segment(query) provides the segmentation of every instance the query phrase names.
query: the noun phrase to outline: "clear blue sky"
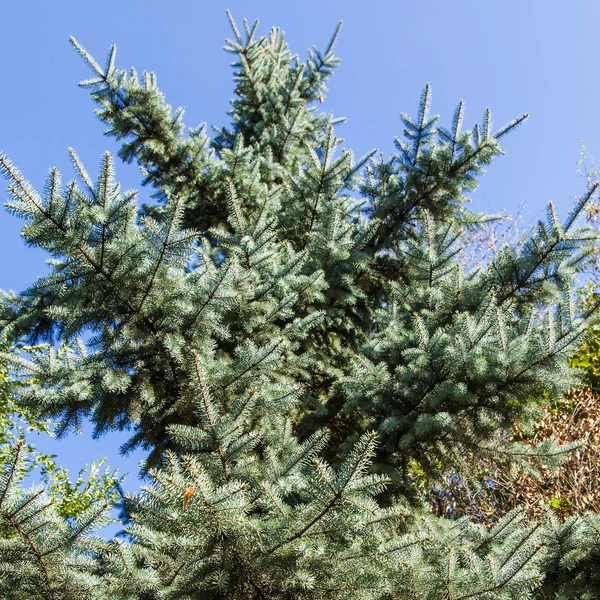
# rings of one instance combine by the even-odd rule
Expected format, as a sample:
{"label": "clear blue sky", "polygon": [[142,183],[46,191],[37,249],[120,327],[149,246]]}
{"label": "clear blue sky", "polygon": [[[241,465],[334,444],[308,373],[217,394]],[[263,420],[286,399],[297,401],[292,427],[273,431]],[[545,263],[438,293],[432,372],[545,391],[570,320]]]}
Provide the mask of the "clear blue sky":
{"label": "clear blue sky", "polygon": [[[339,19],[345,20],[337,50],[343,61],[331,83],[324,109],[349,119],[338,131],[358,156],[375,147],[390,156],[393,137],[401,134],[399,111],[415,113],[422,86],[429,81],[433,89],[433,109],[448,124],[458,99],[466,100],[466,123],[480,121],[485,107],[490,106],[497,126],[524,112],[532,113],[529,122],[505,142],[507,153],[490,168],[474,198],[475,207],[485,211],[514,210],[525,200],[531,220],[552,200],[565,215],[573,195],[583,192],[585,182],[576,174],[582,139],[592,154],[600,155],[600,80],[598,76],[597,40],[600,27],[600,3],[596,0],[489,0],[373,1],[221,2],[144,0],[89,2],[72,0],[5,2],[0,9],[0,147],[39,189],[50,166],[58,166],[66,180],[72,176],[66,148],[72,145],[92,173],[105,149],[117,152],[115,141],[102,135],[103,127],[93,114],[91,100],[76,82],[91,76],[67,41],[72,34],[101,62],[113,42],[118,46],[117,65],[154,71],[170,105],[186,107],[185,124],[224,124],[233,90],[230,65],[233,57],[220,49],[230,32],[224,9],[229,8],[238,20],[260,18],[262,34],[275,24],[284,30],[293,50],[303,56],[313,43],[323,49]],[[44,271],[44,253],[24,247],[19,235],[20,222],[7,214],[0,214],[0,288],[22,290]],[[58,454],[58,462],[74,470],[93,459],[108,455],[111,464],[131,473],[126,488],[135,489],[139,456],[120,458],[116,449],[127,436],[113,433],[93,442],[88,432],[59,442],[39,441],[40,448]],[[116,170],[126,188],[139,187],[137,168],[123,165]]]}

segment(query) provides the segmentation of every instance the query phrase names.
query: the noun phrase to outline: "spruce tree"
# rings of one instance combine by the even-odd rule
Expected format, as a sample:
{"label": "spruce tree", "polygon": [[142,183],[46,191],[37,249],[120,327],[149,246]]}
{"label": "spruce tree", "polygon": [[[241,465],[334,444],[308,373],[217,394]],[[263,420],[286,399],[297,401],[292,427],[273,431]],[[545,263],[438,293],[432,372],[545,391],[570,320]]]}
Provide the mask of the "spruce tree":
{"label": "spruce tree", "polygon": [[[246,21],[241,32],[231,18],[233,36],[225,48],[235,56],[231,124],[209,135],[204,127],[185,129],[182,110],[167,106],[153,74],[119,71],[113,47],[103,68],[73,39],[73,44],[94,74],[80,85],[89,89],[108,134],[121,141],[120,159],[138,164],[155,201],[140,205],[135,191],[121,192],[111,155],[104,155],[95,181],[70,149],[77,180],[64,184],[54,168],[41,195],[6,157],[0,155],[0,167],[9,181],[9,210],[24,220],[23,238],[51,255],[51,270],[21,294],[3,294],[0,325],[12,338],[49,343],[48,353],[5,359],[28,371],[29,384],[19,389],[19,401],[42,416],[57,419],[61,435],[90,418],[97,434],[113,429],[132,429],[123,453],[139,446],[148,452],[145,487],[120,502],[127,537],[80,547],[71,542],[97,519],[103,505],[95,503],[81,525],[59,525],[60,541],[38,553],[27,537],[29,563],[22,566],[2,552],[2,565],[15,564],[7,598],[69,598],[70,588],[118,599],[482,598],[573,597],[600,592],[593,566],[600,555],[600,522],[596,515],[580,515],[561,525],[550,513],[537,523],[514,511],[489,530],[465,520],[454,522],[427,514],[418,495],[417,477],[433,482],[448,468],[465,476],[478,458],[551,463],[570,450],[550,443],[533,449],[508,441],[505,432],[516,423],[525,422],[547,398],[558,398],[577,378],[567,359],[595,317],[596,305],[578,312],[571,293],[578,274],[595,252],[595,235],[578,223],[597,186],[590,187],[562,222],[552,207],[520,248],[506,247],[495,259],[473,271],[461,261],[461,244],[489,218],[465,207],[483,169],[502,152],[500,141],[526,119],[525,115],[494,131],[488,109],[481,124],[464,131],[461,101],[447,130],[430,114],[431,88],[426,85],[415,118],[402,113],[403,137],[396,139],[397,153],[386,161],[371,152],[357,161],[336,134],[337,119],[318,111],[338,61],[333,50],[339,27],[323,52],[313,48],[304,62],[291,53],[279,29],[262,38]],[[12,504],[0,507],[5,550],[23,533],[9,520],[31,496],[20,496],[9,467],[2,484]],[[31,591],[18,582],[44,580],[49,560],[66,583],[47,592]],[[51,505],[38,514],[55,519]]]}

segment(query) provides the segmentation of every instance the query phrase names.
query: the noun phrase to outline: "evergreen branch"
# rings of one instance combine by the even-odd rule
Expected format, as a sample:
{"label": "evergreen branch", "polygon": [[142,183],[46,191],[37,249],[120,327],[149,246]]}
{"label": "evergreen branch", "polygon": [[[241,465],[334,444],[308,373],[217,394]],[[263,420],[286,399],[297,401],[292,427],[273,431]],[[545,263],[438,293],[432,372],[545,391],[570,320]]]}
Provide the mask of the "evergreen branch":
{"label": "evergreen branch", "polygon": [[506,558],[504,560],[501,564],[501,568],[505,567],[508,562],[513,558],[518,551],[539,528],[540,524],[538,523],[531,527],[529,532],[525,536],[525,537],[520,540],[518,545],[515,545],[511,552],[507,554]]}
{"label": "evergreen branch", "polygon": [[338,491],[334,496],[317,515],[312,518],[306,525],[279,543],[267,550],[266,554],[271,555],[284,546],[292,542],[301,537],[325,516],[337,505],[341,498],[342,494]]}
{"label": "evergreen branch", "polygon": [[[532,552],[515,572],[507,577],[491,586],[472,592],[451,598],[450,600],[466,600],[473,597],[485,595],[505,588],[524,568],[538,553],[543,546],[540,545],[536,548]],[[530,579],[530,581],[539,581],[540,577],[541,576],[537,575]]]}
{"label": "evergreen branch", "polygon": [[[546,245],[545,250],[539,255],[537,259],[524,276],[520,277],[515,286],[501,297],[498,305],[501,305],[513,296],[526,285],[529,279],[554,251],[559,244],[563,243],[564,239],[560,236],[556,236],[552,242]],[[565,229],[565,233],[569,230],[577,217],[589,201],[600,185],[600,181],[592,186],[582,201],[579,202],[577,209],[572,213],[567,221],[568,225]]]}
{"label": "evergreen branch", "polygon": [[220,268],[221,274],[220,278],[212,288],[205,301],[198,307],[193,315],[188,327],[188,330],[192,332],[195,331],[195,326],[198,319],[204,309],[209,305],[224,282],[233,263],[231,260]]}
{"label": "evergreen branch", "polygon": [[280,338],[270,345],[273,346],[258,359],[250,364],[240,372],[235,375],[224,387],[224,389],[227,389],[236,382],[240,380],[245,374],[254,369],[258,366],[265,360],[284,342],[284,338]]}
{"label": "evergreen branch", "polygon": [[[242,39],[236,24],[230,11],[227,8],[226,12],[230,25],[238,42],[240,46],[244,46]],[[258,21],[255,22],[258,23]]]}
{"label": "evergreen branch", "polygon": [[[340,20],[337,25],[325,51],[323,56],[328,56],[330,52],[332,52],[333,48],[335,44],[343,24],[343,20]],[[325,64],[323,60],[320,60],[320,64],[319,64],[318,68],[319,72]]]}
{"label": "evergreen branch", "polygon": [[268,555],[272,554],[284,546],[292,542],[301,537],[315,525],[333,509],[344,497],[347,487],[357,472],[362,467],[363,462],[370,453],[376,439],[376,433],[371,433],[366,436],[359,454],[353,462],[354,463],[348,474],[342,484],[337,490],[331,499],[320,512],[316,515],[303,527],[267,551]]}
{"label": "evergreen branch", "polygon": [[221,440],[217,433],[215,421],[215,417],[213,414],[213,408],[212,404],[199,361],[199,355],[194,352],[193,357],[196,375],[196,379],[200,387],[203,406],[203,411],[206,416],[214,443],[215,443],[223,471],[227,473],[227,465],[224,451],[221,445]]}
{"label": "evergreen branch", "polygon": [[104,72],[89,53],[85,50],[72,35],[69,39],[71,43],[76,49],[77,51],[87,64],[102,78],[104,77]]}
{"label": "evergreen branch", "polygon": [[0,359],[4,361],[23,368],[32,373],[39,376],[43,376],[45,374],[37,368],[36,368],[35,364],[22,358],[9,353],[0,352]]}
{"label": "evergreen branch", "polygon": [[74,166],[88,190],[92,197],[92,198],[96,199],[96,193],[91,179],[88,174],[83,165],[80,161],[73,148],[69,147],[68,151],[71,158]]}
{"label": "evergreen branch", "polygon": [[[9,511],[6,515],[7,518],[11,518],[15,517],[18,513],[24,509],[37,499],[46,491],[42,488],[37,491],[29,496],[25,502],[17,506],[13,511]],[[48,505],[43,507],[46,509]],[[0,505],[1,508],[1,502]]]}
{"label": "evergreen branch", "polygon": [[7,476],[5,482],[0,481],[0,485],[3,483],[3,488],[0,493],[0,509],[2,509],[3,504],[10,490],[13,483],[13,480],[17,472],[18,465],[21,460],[21,453],[23,452],[25,445],[25,441],[19,440],[16,445],[13,459],[11,460],[9,471]]}
{"label": "evergreen branch", "polygon": [[530,117],[529,113],[526,113],[511,121],[494,134],[494,138],[499,140],[500,139],[512,131],[520,125]]}
{"label": "evergreen branch", "polygon": [[[44,592],[49,594],[48,600],[54,600],[55,596],[51,581],[51,577],[49,569],[44,560],[44,555],[41,551],[33,535],[25,529],[20,521],[10,516],[5,513],[4,516],[9,523],[25,541],[29,547],[41,571],[45,588]],[[0,507],[1,505],[1,499],[0,497]]]}
{"label": "evergreen branch", "polygon": [[231,204],[236,221],[239,232],[241,236],[245,235],[244,219],[241,213],[241,208],[238,202],[236,193],[232,182],[229,178],[226,183],[227,188],[228,192],[228,197]]}
{"label": "evergreen branch", "polygon": [[137,312],[140,313],[155,283],[156,277],[169,248],[171,235],[179,216],[178,212],[180,200],[177,196],[174,201],[174,205],[172,209],[172,213],[168,221],[166,233],[161,241],[161,245],[158,256],[148,283],[137,308]]}
{"label": "evergreen branch", "polygon": [[293,471],[299,465],[310,457],[324,445],[329,438],[331,432],[327,429],[322,429],[313,434],[301,447],[297,452],[293,458],[286,463],[281,475],[287,475]]}
{"label": "evergreen branch", "polygon": [[[89,530],[90,526],[97,521],[98,517],[108,509],[108,503],[99,504],[98,508],[92,508],[84,518],[80,518],[72,528],[71,534],[62,542],[68,547],[86,531]],[[42,557],[58,551],[61,549],[61,544],[49,549],[42,553]]]}

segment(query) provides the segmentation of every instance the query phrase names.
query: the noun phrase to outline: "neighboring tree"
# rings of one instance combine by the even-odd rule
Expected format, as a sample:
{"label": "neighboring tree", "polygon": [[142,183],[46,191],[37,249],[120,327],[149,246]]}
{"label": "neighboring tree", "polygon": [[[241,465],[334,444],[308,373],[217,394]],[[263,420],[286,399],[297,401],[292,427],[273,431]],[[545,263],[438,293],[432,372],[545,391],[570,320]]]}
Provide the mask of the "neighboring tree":
{"label": "neighboring tree", "polygon": [[[99,596],[95,590],[102,583],[96,572],[96,564],[88,558],[90,551],[96,552],[96,545],[84,536],[92,528],[99,528],[109,521],[107,513],[109,505],[118,499],[115,481],[120,482],[117,472],[112,472],[100,461],[82,469],[75,483],[71,483],[67,469],[56,466],[53,456],[36,452],[31,440],[33,433],[51,435],[53,427],[49,420],[38,418],[18,401],[18,389],[29,384],[10,375],[6,362],[1,361],[0,369],[0,597],[8,599],[34,598],[53,599],[104,598],[102,587]],[[16,366],[21,362],[16,349],[5,340],[1,343],[3,352]],[[18,488],[25,478],[41,480],[43,484],[25,492]],[[26,348],[31,353],[39,353],[41,348]]]}
{"label": "neighboring tree", "polygon": [[[37,417],[29,407],[24,406],[18,399],[19,390],[32,382],[26,377],[20,377],[21,361],[18,357],[20,352],[37,353],[47,351],[44,347],[33,347],[13,346],[6,340],[0,340],[0,350],[9,361],[0,361],[0,465],[12,461],[14,449],[18,444],[22,449],[20,453],[23,465],[30,478],[40,478],[60,515],[67,517],[76,517],[96,502],[101,500],[113,504],[119,500],[118,488],[124,478],[119,476],[117,470],[111,470],[106,463],[106,458],[84,466],[80,471],[75,482],[71,481],[68,469],[57,465],[53,455],[37,452],[33,441],[35,433],[53,436],[54,427],[51,419]],[[8,367],[9,363],[16,367],[11,374]]]}
{"label": "neighboring tree", "polygon": [[[356,162],[335,134],[336,119],[316,111],[338,60],[332,51],[337,31],[324,53],[312,50],[304,63],[291,54],[279,29],[260,39],[246,22],[243,36],[232,21],[234,38],[226,48],[236,56],[232,125],[210,139],[202,128],[185,131],[181,113],[166,105],[153,75],[118,72],[113,47],[104,70],[74,41],[95,76],[87,85],[110,134],[122,141],[121,159],[139,164],[157,202],[139,207],[134,192],[120,193],[111,156],[105,154],[95,183],[71,150],[79,181],[62,186],[58,172],[52,169],[43,195],[39,195],[5,156],[0,167],[9,180],[9,210],[25,220],[24,239],[52,255],[51,272],[19,295],[4,295],[0,324],[14,339],[65,343],[27,359],[4,355],[27,372],[28,384],[19,388],[19,403],[57,421],[60,436],[91,418],[97,435],[114,428],[133,430],[123,452],[140,446],[148,451],[148,486],[120,503],[129,539],[107,543],[79,537],[96,522],[103,506],[91,506],[71,533],[60,524],[60,543],[47,542],[26,524],[9,520],[34,502],[18,491],[9,465],[0,490],[6,548],[19,538],[30,562],[8,562],[14,572],[5,593],[13,598],[65,598],[80,585],[81,594],[114,599],[488,598],[567,597],[599,592],[600,518],[587,512],[562,524],[551,512],[534,522],[513,511],[491,529],[462,519],[459,523],[427,514],[417,479],[435,483],[448,469],[467,477],[478,460],[546,464],[570,451],[547,440],[537,447],[508,440],[505,431],[530,421],[577,380],[567,360],[595,317],[596,303],[579,312],[570,293],[578,270],[593,256],[595,235],[577,224],[597,189],[592,185],[562,224],[552,208],[519,248],[509,246],[474,270],[461,261],[461,244],[487,220],[464,207],[484,167],[502,152],[499,142],[526,118],[522,116],[494,133],[488,110],[481,126],[462,131],[463,105],[458,106],[449,130],[429,114],[431,88],[425,87],[416,120],[403,114],[404,140],[395,140],[399,152],[386,162],[371,153]],[[45,591],[29,592],[20,582],[36,577]],[[43,517],[62,523],[49,506]]]}
{"label": "neighboring tree", "polygon": [[[50,419],[42,419],[34,415],[31,410],[19,403],[16,396],[18,387],[27,384],[11,376],[8,365],[5,361],[0,361],[0,445],[2,449],[2,456],[7,456],[12,453],[8,448],[20,440],[24,440],[26,433],[34,432],[51,434],[52,424]],[[20,350],[19,346],[14,346],[6,339],[0,337],[0,351],[4,354],[13,354],[16,359]],[[51,457],[47,456],[40,456],[39,460],[45,465],[49,464]]]}
{"label": "neighboring tree", "polygon": [[39,599],[79,600],[85,598],[100,600],[105,598],[105,586],[98,571],[97,563],[93,558],[105,544],[102,540],[94,540],[89,533],[94,528],[99,528],[106,522],[107,504],[103,502],[95,503],[86,510],[79,513],[76,519],[68,519],[59,515],[42,486],[23,491],[18,487],[27,472],[31,457],[23,441],[17,441],[12,448],[12,456],[0,462],[0,597],[10,600]]}

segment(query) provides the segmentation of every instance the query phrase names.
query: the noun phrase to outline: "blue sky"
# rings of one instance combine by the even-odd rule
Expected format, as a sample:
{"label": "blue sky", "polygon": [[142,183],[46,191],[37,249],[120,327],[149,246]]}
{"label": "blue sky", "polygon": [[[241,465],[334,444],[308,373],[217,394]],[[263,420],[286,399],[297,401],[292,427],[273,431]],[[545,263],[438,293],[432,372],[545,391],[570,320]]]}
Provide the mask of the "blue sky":
{"label": "blue sky", "polygon": [[[225,124],[233,89],[230,64],[234,58],[220,49],[230,32],[224,9],[229,8],[237,20],[260,18],[262,34],[275,24],[285,31],[292,50],[304,57],[312,44],[324,48],[338,20],[345,20],[336,50],[343,61],[332,81],[323,109],[348,118],[338,132],[358,156],[376,147],[389,157],[394,136],[401,135],[400,111],[415,113],[422,88],[429,81],[433,90],[432,110],[447,124],[459,99],[466,102],[466,123],[480,121],[486,106],[491,107],[497,127],[524,112],[532,113],[528,123],[505,142],[506,154],[489,169],[473,199],[475,208],[486,211],[514,210],[526,201],[526,220],[533,220],[551,199],[565,215],[575,194],[584,192],[584,182],[577,172],[583,139],[591,154],[600,155],[600,81],[598,77],[597,40],[600,21],[600,4],[595,0],[502,0],[475,1],[461,0],[342,2],[309,0],[302,2],[218,2],[146,0],[87,2],[71,0],[48,2],[39,1],[2,3],[0,30],[0,151],[7,153],[32,183],[40,189],[50,166],[58,166],[66,180],[72,176],[67,150],[72,145],[90,172],[94,172],[105,148],[116,153],[116,143],[102,135],[103,125],[94,117],[91,99],[75,84],[91,75],[67,41],[73,34],[100,62],[113,42],[118,46],[117,65],[155,72],[170,105],[186,107],[185,124]],[[117,451],[126,434],[110,434],[96,441],[86,432],[59,442],[39,439],[39,448],[58,454],[58,462],[76,471],[85,463],[108,454],[111,464],[131,473],[125,487],[135,490],[137,465],[142,456],[120,457]],[[20,222],[6,213],[0,215],[0,288],[22,290],[45,270],[43,252],[25,247],[19,235]],[[140,187],[136,167],[118,165],[117,172],[125,188]]]}

